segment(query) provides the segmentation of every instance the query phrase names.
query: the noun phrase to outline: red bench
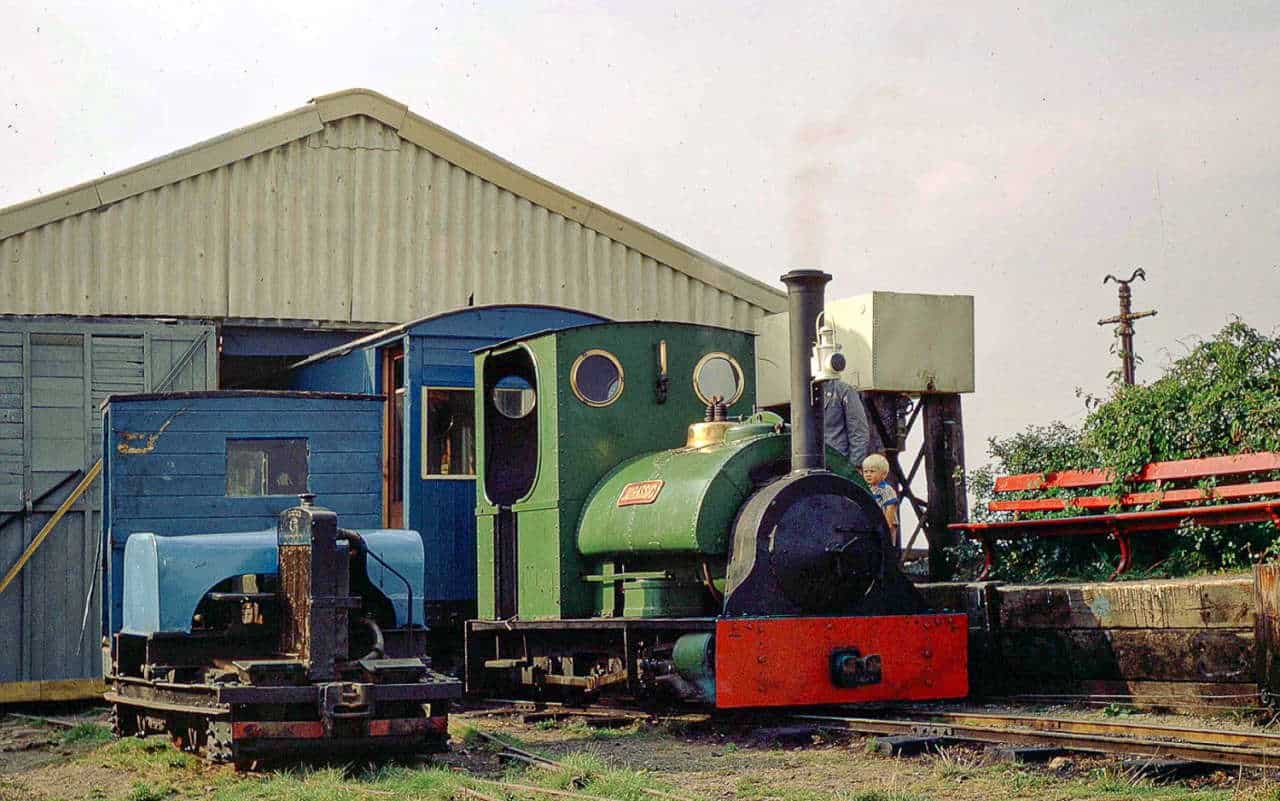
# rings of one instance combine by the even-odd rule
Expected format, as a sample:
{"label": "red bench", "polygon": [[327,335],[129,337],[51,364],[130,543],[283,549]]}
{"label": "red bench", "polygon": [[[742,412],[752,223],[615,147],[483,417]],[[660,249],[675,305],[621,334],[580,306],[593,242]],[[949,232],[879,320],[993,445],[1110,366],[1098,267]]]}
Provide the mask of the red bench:
{"label": "red bench", "polygon": [[[1280,481],[1270,480],[1268,474],[1280,470],[1280,453],[1269,452],[1150,463],[1129,481],[1158,484],[1156,489],[1114,496],[1083,494],[1075,498],[1051,497],[992,500],[987,507],[992,512],[1013,512],[1013,520],[951,524],[950,528],[982,543],[985,561],[979,580],[987,578],[996,560],[995,541],[1024,537],[1110,535],[1118,544],[1121,559],[1110,579],[1115,579],[1131,567],[1131,534],[1176,530],[1185,519],[1209,526],[1270,521],[1280,527]],[[1111,471],[1098,469],[998,477],[995,483],[996,494],[1056,489],[1089,490],[1106,486],[1115,480]],[[1020,519],[1022,514],[1077,510],[1081,513],[1067,517]],[[1201,481],[1227,479],[1234,482],[1208,488],[1165,485]],[[1188,505],[1206,501],[1218,501],[1213,505]]]}

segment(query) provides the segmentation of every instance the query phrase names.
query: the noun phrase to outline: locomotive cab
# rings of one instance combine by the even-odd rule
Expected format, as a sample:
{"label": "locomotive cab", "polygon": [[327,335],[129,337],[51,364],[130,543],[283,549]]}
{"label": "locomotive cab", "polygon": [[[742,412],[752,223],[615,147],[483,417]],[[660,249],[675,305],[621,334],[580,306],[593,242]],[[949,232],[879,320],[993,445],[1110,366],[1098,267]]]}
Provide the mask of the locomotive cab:
{"label": "locomotive cab", "polygon": [[[478,396],[477,419],[484,420],[478,513],[479,618],[466,625],[467,681],[470,692],[566,691],[587,698],[615,689],[649,699],[663,696],[728,708],[951,698],[967,695],[967,622],[964,615],[934,614],[899,569],[886,522],[857,469],[821,442],[821,401],[807,358],[828,275],[798,270],[784,277],[790,290],[795,370],[790,427],[776,415],[754,411],[754,337],[742,331],[684,323],[632,322],[590,325],[535,336],[477,353],[477,373],[486,383]],[[518,377],[538,394],[533,420],[516,426],[502,418],[493,389]]]}

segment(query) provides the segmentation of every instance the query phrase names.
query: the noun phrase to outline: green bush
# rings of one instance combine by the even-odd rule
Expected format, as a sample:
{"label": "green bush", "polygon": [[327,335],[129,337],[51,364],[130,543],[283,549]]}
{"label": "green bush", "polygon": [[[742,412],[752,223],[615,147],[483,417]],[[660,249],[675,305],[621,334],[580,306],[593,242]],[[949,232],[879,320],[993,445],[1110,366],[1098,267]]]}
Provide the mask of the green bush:
{"label": "green bush", "polygon": [[[1172,363],[1158,380],[1144,386],[1114,386],[1110,398],[1083,397],[1088,413],[1078,429],[1059,422],[988,441],[992,463],[969,473],[969,486],[975,495],[974,519],[999,518],[986,510],[998,475],[1100,467],[1110,468],[1119,479],[1104,490],[1112,495],[1155,487],[1126,480],[1149,462],[1264,451],[1280,450],[1280,338],[1263,334],[1237,319]],[[1138,568],[1130,577],[1169,576],[1245,568],[1250,563],[1280,551],[1275,527],[1269,524],[1209,528],[1186,525],[1173,536],[1137,538]],[[1100,579],[1109,574],[1115,563],[1115,546],[1102,537],[1017,540],[1003,544],[996,577],[1019,580]],[[959,545],[960,562],[972,566],[979,558],[974,544]],[[1072,491],[1054,490],[1023,496],[1072,496]],[[1065,512],[1040,515],[1050,517],[1074,514]]]}

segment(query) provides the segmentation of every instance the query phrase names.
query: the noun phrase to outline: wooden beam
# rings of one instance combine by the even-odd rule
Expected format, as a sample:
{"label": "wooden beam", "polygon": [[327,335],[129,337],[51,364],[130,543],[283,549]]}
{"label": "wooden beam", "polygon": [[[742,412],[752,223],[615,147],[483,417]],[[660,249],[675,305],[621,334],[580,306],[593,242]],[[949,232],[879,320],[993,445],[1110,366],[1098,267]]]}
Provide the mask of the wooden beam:
{"label": "wooden beam", "polygon": [[1046,685],[1066,680],[1182,681],[1213,683],[1254,682],[1255,658],[1253,629],[1096,629],[1027,629],[1000,632],[998,639],[1000,658],[1005,676],[1034,676]]}
{"label": "wooden beam", "polygon": [[925,531],[929,546],[929,575],[931,580],[944,581],[950,578],[953,571],[952,559],[947,555],[946,548],[959,542],[959,537],[948,529],[948,525],[968,519],[964,472],[965,463],[961,406],[961,396],[957,394],[927,394],[920,399],[923,406],[925,470],[928,494],[928,507]]}
{"label": "wooden beam", "polygon": [[1134,582],[996,587],[999,628],[1005,630],[1051,628],[1251,628],[1254,624],[1253,579],[1245,574],[1225,577]]}
{"label": "wooden beam", "polygon": [[105,682],[99,678],[84,678],[80,679],[0,683],[0,705],[7,704],[83,700],[101,697],[106,690]]}
{"label": "wooden beam", "polygon": [[1234,683],[1093,680],[1046,683],[1035,677],[1011,677],[1006,684],[1006,696],[1025,701],[1132,705],[1141,709],[1215,713],[1234,708],[1260,707],[1259,686],[1252,682]]}
{"label": "wooden beam", "polygon": [[1253,566],[1253,598],[1256,610],[1255,635],[1256,661],[1255,668],[1258,682],[1263,689],[1273,694],[1280,690],[1280,563],[1266,563]]}

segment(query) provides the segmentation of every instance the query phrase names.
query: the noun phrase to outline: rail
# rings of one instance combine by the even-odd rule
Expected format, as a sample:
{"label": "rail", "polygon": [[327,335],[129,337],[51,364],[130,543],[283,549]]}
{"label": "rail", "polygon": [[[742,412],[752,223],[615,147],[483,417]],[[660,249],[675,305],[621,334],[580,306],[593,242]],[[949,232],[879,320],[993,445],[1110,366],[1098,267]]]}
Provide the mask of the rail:
{"label": "rail", "polygon": [[1023,715],[948,713],[910,713],[901,717],[852,717],[805,714],[792,716],[824,728],[874,735],[915,735],[943,740],[1011,745],[1050,746],[1069,751],[1179,759],[1209,764],[1265,768],[1280,768],[1280,736],[1272,735],[1165,727],[1148,724],[1097,722]]}

